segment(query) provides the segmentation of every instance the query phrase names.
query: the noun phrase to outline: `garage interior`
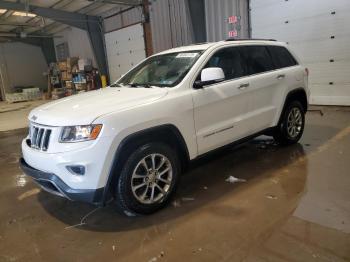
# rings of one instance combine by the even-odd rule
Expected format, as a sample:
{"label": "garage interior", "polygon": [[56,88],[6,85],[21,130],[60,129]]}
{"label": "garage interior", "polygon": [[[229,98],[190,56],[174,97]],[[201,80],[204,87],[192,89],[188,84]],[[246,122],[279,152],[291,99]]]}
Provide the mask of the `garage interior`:
{"label": "garage interior", "polygon": [[[16,0],[0,0],[0,250],[0,261],[94,261],[101,259],[118,261],[350,261],[350,28],[350,2],[346,0],[267,0]],[[28,114],[33,108],[57,99],[105,87],[114,82],[139,62],[149,56],[170,48],[205,42],[221,41],[231,37],[239,39],[260,38],[286,42],[310,71],[309,82],[311,94],[304,135],[299,143],[288,147],[278,147],[270,137],[262,136],[243,144],[216,152],[194,162],[181,179],[177,193],[170,205],[155,214],[139,217],[123,217],[116,212],[113,206],[99,207],[67,200],[41,190],[19,169],[20,147],[22,140],[28,133]],[[239,183],[231,183],[226,180],[231,176],[241,179]]]}

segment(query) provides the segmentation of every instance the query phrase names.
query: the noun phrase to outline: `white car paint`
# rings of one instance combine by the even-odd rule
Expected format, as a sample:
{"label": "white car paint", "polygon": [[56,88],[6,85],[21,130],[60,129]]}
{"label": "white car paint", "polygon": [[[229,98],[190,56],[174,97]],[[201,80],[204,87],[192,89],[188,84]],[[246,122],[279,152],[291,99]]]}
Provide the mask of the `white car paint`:
{"label": "white car paint", "polygon": [[[297,88],[304,88],[308,95],[307,78],[304,73],[305,68],[300,65],[223,82],[200,89],[194,89],[193,84],[198,74],[214,52],[225,47],[247,45],[286,45],[282,43],[267,41],[237,41],[231,42],[223,41],[221,42],[183,47],[168,50],[159,54],[196,50],[204,50],[202,54],[184,78],[177,86],[170,88],[142,88],[112,87],[73,96],[49,103],[35,109],[28,115],[32,125],[51,128],[52,132],[49,149],[45,152],[29,147],[24,139],[22,143],[23,159],[31,166],[42,171],[56,174],[70,187],[74,189],[98,189],[106,186],[115,153],[122,140],[129,135],[139,131],[169,123],[177,127],[183,137],[188,149],[190,159],[234,141],[240,139],[277,124],[287,93],[291,90]],[[72,143],[59,143],[59,137],[63,126],[83,125],[102,124],[103,128],[99,136],[96,140]],[[86,166],[86,172],[84,176],[75,176],[64,167],[71,164],[77,164]],[[281,79],[277,78],[282,74],[286,76]]]}

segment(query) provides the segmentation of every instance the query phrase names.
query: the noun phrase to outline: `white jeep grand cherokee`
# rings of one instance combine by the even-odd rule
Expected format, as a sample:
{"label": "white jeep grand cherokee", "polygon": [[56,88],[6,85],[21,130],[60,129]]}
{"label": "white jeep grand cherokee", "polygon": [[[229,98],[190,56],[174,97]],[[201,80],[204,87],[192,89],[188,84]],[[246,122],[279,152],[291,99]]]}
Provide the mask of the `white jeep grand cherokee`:
{"label": "white jeep grand cherokee", "polygon": [[82,201],[102,205],[113,198],[118,208],[126,214],[148,214],[154,212],[166,204],[175,190],[180,173],[185,169],[188,162],[210,151],[232,143],[241,142],[262,134],[272,135],[281,144],[289,144],[296,143],[302,135],[304,127],[304,115],[307,110],[309,91],[307,86],[308,70],[300,64],[283,43],[270,40],[236,40],[202,44],[172,49],[147,58],[109,87],[69,97],[43,105],[33,110],[29,116],[30,123],[29,134],[22,142],[23,157],[20,163],[24,172],[31,177],[45,190],[72,200]]}

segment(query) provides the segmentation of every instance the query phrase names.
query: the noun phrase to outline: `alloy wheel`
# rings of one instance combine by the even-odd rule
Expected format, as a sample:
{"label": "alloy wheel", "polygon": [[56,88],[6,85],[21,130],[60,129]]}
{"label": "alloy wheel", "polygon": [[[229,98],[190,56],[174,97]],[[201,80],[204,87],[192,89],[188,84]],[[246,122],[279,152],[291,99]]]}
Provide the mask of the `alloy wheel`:
{"label": "alloy wheel", "polygon": [[300,133],[302,129],[303,120],[302,115],[302,113],[299,108],[295,107],[293,108],[292,108],[288,115],[287,122],[287,129],[288,135],[292,138],[293,138],[297,137]]}
{"label": "alloy wheel", "polygon": [[167,157],[161,154],[155,153],[146,156],[139,161],[134,170],[131,179],[131,185],[132,191],[134,195],[138,201],[144,204],[151,204],[162,201],[166,197],[169,192],[170,187],[172,182],[173,174],[173,169],[171,163]]}

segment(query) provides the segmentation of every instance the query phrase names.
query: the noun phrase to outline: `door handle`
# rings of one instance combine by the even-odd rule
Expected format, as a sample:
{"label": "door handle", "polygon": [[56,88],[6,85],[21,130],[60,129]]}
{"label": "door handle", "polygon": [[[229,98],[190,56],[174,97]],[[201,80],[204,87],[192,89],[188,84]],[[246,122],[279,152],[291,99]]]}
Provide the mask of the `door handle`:
{"label": "door handle", "polygon": [[244,83],[246,84],[241,84],[238,88],[238,89],[242,90],[248,87],[249,87],[249,83]]}
{"label": "door handle", "polygon": [[278,75],[276,78],[279,80],[283,79],[284,77],[285,79],[285,74],[280,74],[282,75]]}

